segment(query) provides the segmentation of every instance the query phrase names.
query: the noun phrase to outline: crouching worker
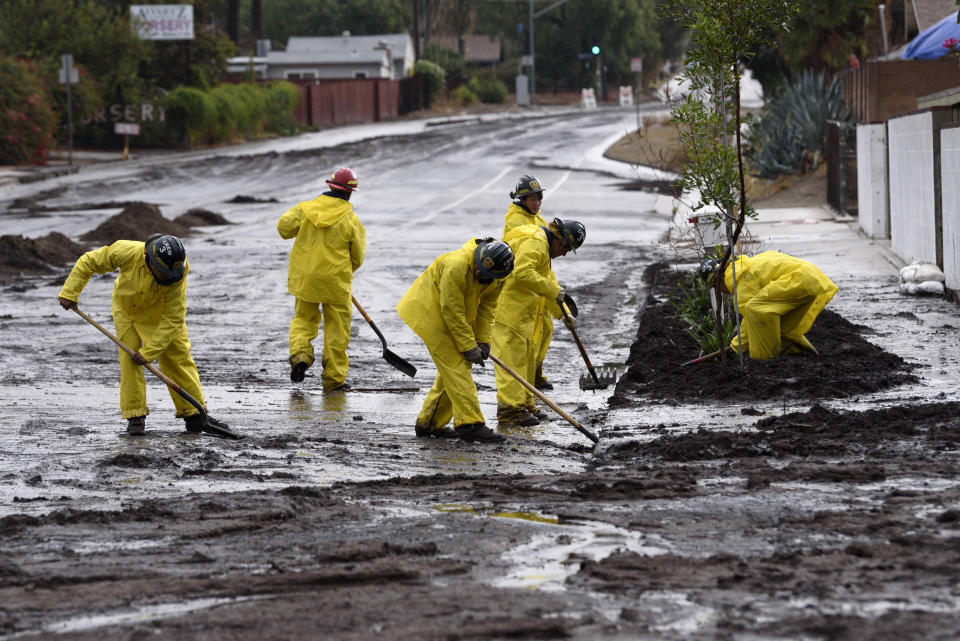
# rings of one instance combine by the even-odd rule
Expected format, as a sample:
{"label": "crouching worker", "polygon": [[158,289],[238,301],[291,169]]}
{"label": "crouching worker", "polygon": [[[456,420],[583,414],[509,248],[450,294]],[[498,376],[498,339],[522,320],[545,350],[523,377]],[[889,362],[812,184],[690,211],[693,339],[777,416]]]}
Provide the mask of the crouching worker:
{"label": "crouching worker", "polygon": [[346,390],[350,387],[346,380],[349,363],[347,349],[349,344],[352,315],[352,274],[362,265],[365,255],[365,229],[349,202],[351,193],[358,190],[357,176],[351,168],[340,168],[326,182],[330,189],[313,200],[299,203],[284,213],[276,225],[280,236],[285,239],[296,238],[289,257],[288,292],[295,297],[295,312],[289,328],[289,360],[291,367],[290,379],[294,382],[303,382],[307,370],[315,361],[312,342],[318,335],[320,323],[323,319],[322,384],[324,391]]}
{"label": "crouching worker", "polygon": [[[495,309],[504,279],[513,270],[513,253],[506,243],[488,238],[470,240],[460,249],[440,256],[422,273],[405,294],[397,306],[398,314],[424,342],[437,368],[436,378],[424,401],[415,425],[415,435],[424,437],[459,438],[468,442],[499,442],[505,439],[488,428],[485,424],[471,370],[473,364],[482,364],[490,352],[490,339]],[[445,427],[452,417],[453,430]]]}
{"label": "crouching worker", "polygon": [[[552,259],[563,256],[581,246],[585,238],[585,228],[579,221],[555,219],[547,226],[531,225],[516,227],[509,233],[509,244],[515,255],[515,269],[505,284],[497,307],[493,332],[493,353],[528,382],[533,380],[545,325],[552,324],[552,315],[559,314],[565,293],[556,280],[552,267]],[[533,395],[525,386],[498,367],[496,374],[499,425],[503,427],[530,426],[539,424]],[[566,321],[571,329],[575,327],[575,320],[569,317]]]}
{"label": "crouching worker", "polygon": [[[747,348],[752,359],[767,360],[784,353],[818,352],[805,336],[820,313],[839,289],[823,272],[810,262],[777,251],[767,251],[752,257],[744,256],[737,258],[734,265],[727,264],[720,286],[724,294],[734,291],[734,268],[736,277],[736,298],[741,319],[740,342],[735,336],[729,347],[736,352]],[[707,259],[700,264],[699,274],[707,285],[712,288],[717,280],[719,264],[717,260]]]}
{"label": "crouching worker", "polygon": [[[93,274],[102,274],[119,270],[112,293],[112,312],[117,338],[135,352],[133,357],[119,348],[120,375],[120,403],[123,418],[127,420],[127,433],[133,435],[143,435],[148,412],[143,365],[157,360],[161,371],[199,403],[205,405],[198,372],[190,351],[190,343],[185,322],[186,306],[186,278],[189,268],[182,242],[176,236],[153,234],[144,242],[120,240],[110,245],[86,253],[79,258],[58,295],[60,305],[65,309],[77,308],[79,296]],[[184,419],[188,432],[202,432],[204,427],[204,418],[194,406],[170,389],[177,417]],[[217,427],[227,427],[222,422],[214,421]]]}

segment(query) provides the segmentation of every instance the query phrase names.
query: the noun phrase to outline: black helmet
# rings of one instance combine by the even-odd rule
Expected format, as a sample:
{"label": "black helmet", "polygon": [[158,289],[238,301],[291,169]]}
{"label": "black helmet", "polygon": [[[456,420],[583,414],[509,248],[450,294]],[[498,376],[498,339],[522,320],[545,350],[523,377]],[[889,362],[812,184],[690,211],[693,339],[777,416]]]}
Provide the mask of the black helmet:
{"label": "black helmet", "polygon": [[493,279],[503,279],[511,273],[514,263],[513,251],[507,243],[489,238],[484,239],[477,239],[477,245],[474,256],[474,263],[484,278]]}
{"label": "black helmet", "polygon": [[584,241],[585,237],[585,228],[580,222],[573,220],[564,221],[558,218],[554,218],[552,226],[556,226],[557,230],[562,234],[562,238],[569,244],[572,250],[576,253],[576,249],[580,247]]}
{"label": "black helmet", "polygon": [[711,287],[715,284],[719,263],[716,259],[707,258],[701,262],[698,270],[698,274],[701,280],[709,287]]}
{"label": "black helmet", "polygon": [[532,193],[540,193],[544,191],[544,188],[540,182],[534,177],[530,175],[522,175],[513,192],[509,192],[512,199],[524,197]]}
{"label": "black helmet", "polygon": [[185,250],[180,239],[172,235],[151,234],[145,243],[146,261],[162,278],[157,277],[158,283],[162,285],[171,285],[181,280],[185,271]]}

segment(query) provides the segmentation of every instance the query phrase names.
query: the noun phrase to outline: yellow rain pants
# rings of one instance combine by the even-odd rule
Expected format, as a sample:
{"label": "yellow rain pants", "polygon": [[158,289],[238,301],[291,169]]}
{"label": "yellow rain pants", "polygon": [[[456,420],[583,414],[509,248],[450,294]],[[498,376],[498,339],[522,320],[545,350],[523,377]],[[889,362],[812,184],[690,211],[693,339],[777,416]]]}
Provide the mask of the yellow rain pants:
{"label": "yellow rain pants", "polygon": [[[63,298],[78,302],[80,294],[93,274],[103,274],[120,269],[112,293],[112,313],[117,337],[130,348],[139,352],[148,361],[157,360],[161,371],[201,404],[205,405],[197,369],[190,353],[190,344],[185,323],[186,305],[185,294],[189,263],[181,280],[169,286],[159,285],[145,262],[145,242],[120,240],[110,245],[84,254],[76,263],[59,294]],[[121,374],[120,389],[122,415],[124,419],[148,414],[143,369],[118,347]],[[177,417],[186,417],[200,412],[172,390],[168,390],[175,406]]]}
{"label": "yellow rain pants", "polygon": [[276,226],[283,239],[296,238],[290,253],[288,276],[288,292],[296,298],[294,316],[289,329],[289,358],[291,365],[303,362],[310,366],[315,360],[312,342],[318,335],[321,318],[324,325],[323,369],[322,376],[324,388],[336,387],[345,382],[349,366],[347,354],[352,317],[352,274],[362,265],[365,255],[365,231],[350,202],[328,192],[311,201],[301,202],[284,213]]}
{"label": "yellow rain pants", "polygon": [[[552,270],[547,233],[536,224],[513,228],[510,233],[508,243],[514,251],[514,270],[506,280],[497,307],[493,332],[492,352],[532,385],[545,327],[548,322],[552,328],[551,308],[558,308],[555,301],[560,289]],[[524,409],[532,410],[534,406],[534,395],[511,376],[498,367],[496,374],[498,405],[498,415],[508,416]]]}
{"label": "yellow rain pants", "polygon": [[[752,257],[742,256],[736,260],[737,298],[741,320],[742,347],[748,349],[750,357],[759,360],[767,360],[780,354],[785,341],[792,341],[791,351],[796,351],[797,346],[814,351],[813,346],[805,336],[822,310],[838,291],[838,287],[812,263],[780,252],[768,251]],[[728,266],[724,274],[727,291],[733,291],[733,266]],[[735,336],[730,347],[738,352],[741,347]]]}
{"label": "yellow rain pants", "polygon": [[[510,232],[515,228],[528,225],[534,225],[546,227],[547,223],[541,213],[542,209],[532,213],[516,201],[511,203],[505,216],[505,221],[502,240],[509,243],[512,236]],[[536,363],[534,374],[527,380],[533,384],[539,378],[545,379],[542,374],[542,364],[545,359],[554,331],[554,316],[558,318],[562,317],[557,306],[551,305],[556,308],[556,314],[546,314],[542,316],[543,322],[534,359]]]}
{"label": "yellow rain pants", "polygon": [[424,342],[437,368],[436,377],[416,420],[419,426],[436,431],[442,429],[452,418],[454,427],[472,423],[485,423],[471,371],[472,365],[462,354],[482,343],[489,343],[495,307],[503,284],[501,279],[485,285],[474,279],[474,254],[478,239],[471,239],[458,250],[441,255],[412,284],[397,306],[399,316]]}

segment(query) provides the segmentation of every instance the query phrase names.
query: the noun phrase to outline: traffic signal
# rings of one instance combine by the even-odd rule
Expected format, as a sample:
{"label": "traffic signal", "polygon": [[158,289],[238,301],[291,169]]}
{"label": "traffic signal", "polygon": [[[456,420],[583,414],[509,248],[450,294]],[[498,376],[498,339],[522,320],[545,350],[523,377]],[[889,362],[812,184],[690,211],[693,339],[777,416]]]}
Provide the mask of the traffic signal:
{"label": "traffic signal", "polygon": [[594,45],[591,50],[592,54],[595,55],[599,55],[600,51],[600,49],[599,45]]}

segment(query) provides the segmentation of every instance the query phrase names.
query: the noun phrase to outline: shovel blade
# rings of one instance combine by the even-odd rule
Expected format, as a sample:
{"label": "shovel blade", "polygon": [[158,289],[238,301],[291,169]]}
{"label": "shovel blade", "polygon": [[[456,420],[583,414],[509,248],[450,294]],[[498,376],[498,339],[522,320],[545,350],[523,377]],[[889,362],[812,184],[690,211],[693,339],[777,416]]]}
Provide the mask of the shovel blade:
{"label": "shovel blade", "polygon": [[383,357],[389,364],[403,373],[411,377],[414,377],[417,371],[416,367],[388,349],[384,348]]}
{"label": "shovel blade", "polygon": [[580,375],[579,384],[581,390],[591,390],[604,389],[616,383],[617,377],[616,369],[613,367],[602,367],[593,369],[596,375],[596,381],[590,373]]}
{"label": "shovel blade", "polygon": [[224,422],[207,416],[201,432],[217,437],[238,440],[242,439],[243,436],[232,431],[228,425]]}

